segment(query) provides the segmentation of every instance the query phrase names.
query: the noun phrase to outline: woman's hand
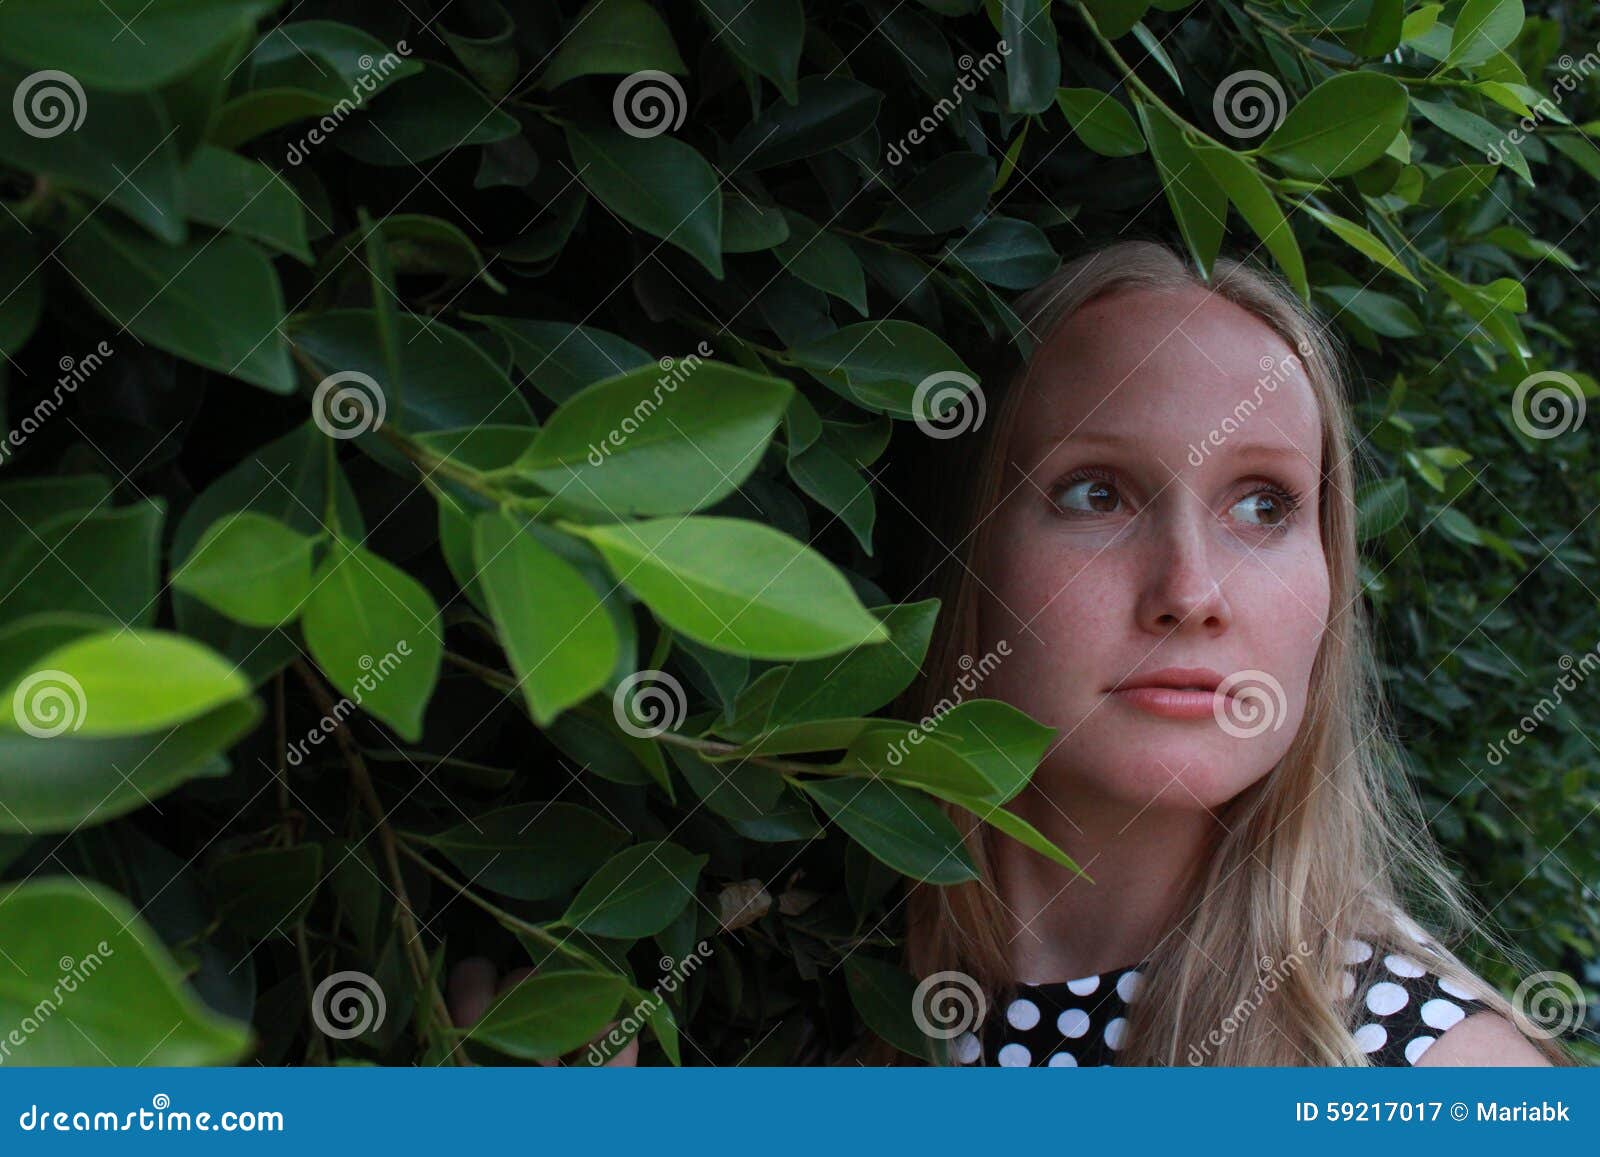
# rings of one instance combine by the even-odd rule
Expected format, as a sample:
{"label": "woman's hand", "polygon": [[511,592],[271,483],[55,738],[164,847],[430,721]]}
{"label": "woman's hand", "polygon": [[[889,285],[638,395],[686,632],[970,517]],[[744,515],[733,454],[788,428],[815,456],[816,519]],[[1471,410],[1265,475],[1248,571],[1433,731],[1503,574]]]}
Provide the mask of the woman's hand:
{"label": "woman's hand", "polygon": [[[513,970],[497,980],[497,969],[487,957],[477,956],[462,959],[451,970],[446,987],[446,999],[451,1016],[457,1028],[469,1028],[488,1010],[498,997],[535,972],[534,968],[525,966]],[[637,1065],[639,1043],[636,1035],[612,1057],[605,1062],[604,1067]],[[552,1059],[538,1061],[541,1066],[552,1066],[567,1062],[566,1058],[577,1056],[583,1050],[572,1050],[560,1061]],[[604,1036],[618,1022],[611,1022],[596,1039]]]}

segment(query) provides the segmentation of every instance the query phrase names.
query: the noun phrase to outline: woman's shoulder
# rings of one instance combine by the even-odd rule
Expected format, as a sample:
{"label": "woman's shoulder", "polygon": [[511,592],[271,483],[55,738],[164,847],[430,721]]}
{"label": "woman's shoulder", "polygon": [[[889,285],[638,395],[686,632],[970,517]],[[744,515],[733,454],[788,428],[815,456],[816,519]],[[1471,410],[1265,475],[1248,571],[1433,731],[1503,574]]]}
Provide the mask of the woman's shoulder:
{"label": "woman's shoulder", "polygon": [[1412,944],[1375,937],[1344,940],[1341,996],[1348,1002],[1351,1030],[1357,1044],[1375,1067],[1401,1067],[1428,1064],[1544,1064],[1542,1056],[1489,1001],[1482,981],[1446,965],[1423,938]]}

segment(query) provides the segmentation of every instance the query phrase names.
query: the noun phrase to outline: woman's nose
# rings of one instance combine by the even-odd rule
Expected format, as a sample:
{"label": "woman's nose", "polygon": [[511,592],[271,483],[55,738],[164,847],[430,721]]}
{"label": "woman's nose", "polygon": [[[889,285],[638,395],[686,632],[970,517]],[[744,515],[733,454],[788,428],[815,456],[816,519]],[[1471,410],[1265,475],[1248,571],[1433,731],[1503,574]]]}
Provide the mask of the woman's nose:
{"label": "woman's nose", "polygon": [[1231,616],[1224,589],[1228,561],[1217,551],[1213,540],[1214,516],[1188,494],[1164,510],[1152,509],[1145,512],[1150,520],[1143,535],[1149,554],[1137,612],[1141,627],[1153,633],[1166,634],[1180,627],[1201,627],[1212,632],[1225,628]]}

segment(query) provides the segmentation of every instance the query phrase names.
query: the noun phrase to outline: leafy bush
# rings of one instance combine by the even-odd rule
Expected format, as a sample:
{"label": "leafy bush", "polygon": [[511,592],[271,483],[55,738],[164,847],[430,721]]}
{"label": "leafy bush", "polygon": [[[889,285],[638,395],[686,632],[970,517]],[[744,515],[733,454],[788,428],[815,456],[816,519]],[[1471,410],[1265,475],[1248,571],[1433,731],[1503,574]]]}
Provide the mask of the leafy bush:
{"label": "leafy bush", "polygon": [[[1595,331],[1593,78],[1600,33],[1592,10],[1526,15],[1520,0],[1388,0],[811,3],[788,0],[386,3],[255,0],[10,0],[0,7],[0,208],[0,371],[7,435],[0,454],[0,859],[0,945],[27,980],[0,988],[1,1061],[99,1063],[538,1060],[578,1047],[627,1010],[647,1063],[782,1063],[837,1058],[862,1030],[905,1041],[911,981],[892,963],[902,876],[958,881],[972,874],[933,798],[1009,800],[1024,780],[997,774],[974,735],[1038,757],[1051,733],[1002,703],[972,699],[942,725],[936,761],[890,759],[898,727],[878,713],[915,677],[939,608],[905,600],[909,562],[874,547],[891,445],[942,446],[951,404],[971,421],[988,367],[1028,349],[1007,303],[1081,245],[1133,229],[1177,238],[1203,270],[1230,247],[1269,262],[1359,350],[1369,588],[1390,653],[1389,681],[1430,814],[1479,892],[1539,960],[1576,972],[1600,955],[1593,812],[1600,802],[1594,697],[1580,695],[1498,764],[1485,751],[1600,634],[1591,582],[1597,480],[1582,361]],[[447,1022],[440,974],[467,953],[545,967],[466,1036]],[[911,495],[882,504],[886,523],[916,524]],[[1568,410],[1556,432],[1529,380]],[[1002,810],[994,823],[1061,855]]]}

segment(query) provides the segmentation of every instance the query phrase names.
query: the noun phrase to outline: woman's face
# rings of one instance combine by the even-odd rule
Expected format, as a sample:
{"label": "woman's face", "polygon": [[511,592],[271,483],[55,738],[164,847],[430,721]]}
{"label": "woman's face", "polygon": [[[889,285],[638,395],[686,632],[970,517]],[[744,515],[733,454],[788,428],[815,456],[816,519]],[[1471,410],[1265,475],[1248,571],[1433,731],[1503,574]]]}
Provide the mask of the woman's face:
{"label": "woman's face", "polygon": [[[1006,700],[1059,732],[1033,782],[1052,791],[1079,789],[1133,808],[1215,809],[1266,774],[1286,752],[1304,716],[1309,676],[1329,611],[1329,583],[1318,523],[1321,427],[1313,391],[1294,352],[1275,332],[1242,308],[1198,288],[1123,291],[1080,308],[1036,353],[1033,378],[1014,429],[986,556],[980,560],[980,633],[986,652],[1004,641],[1010,650],[977,693]],[[1125,681],[1172,668],[1210,668],[1235,694],[1113,690]]]}

